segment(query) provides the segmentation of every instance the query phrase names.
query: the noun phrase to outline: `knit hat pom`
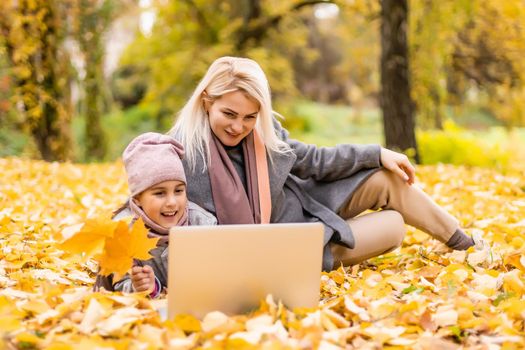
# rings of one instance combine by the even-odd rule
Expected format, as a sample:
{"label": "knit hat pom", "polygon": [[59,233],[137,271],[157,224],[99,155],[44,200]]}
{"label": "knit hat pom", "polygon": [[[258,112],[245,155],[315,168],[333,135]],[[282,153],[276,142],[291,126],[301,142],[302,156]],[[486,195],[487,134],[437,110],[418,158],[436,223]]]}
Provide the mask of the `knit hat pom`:
{"label": "knit hat pom", "polygon": [[149,132],[140,135],[130,142],[123,153],[123,160],[128,178],[128,185],[132,197],[155,185],[162,182],[172,180],[178,180],[186,183],[186,179],[184,170],[181,159],[184,157],[184,148],[180,143],[170,136],[158,133]]}

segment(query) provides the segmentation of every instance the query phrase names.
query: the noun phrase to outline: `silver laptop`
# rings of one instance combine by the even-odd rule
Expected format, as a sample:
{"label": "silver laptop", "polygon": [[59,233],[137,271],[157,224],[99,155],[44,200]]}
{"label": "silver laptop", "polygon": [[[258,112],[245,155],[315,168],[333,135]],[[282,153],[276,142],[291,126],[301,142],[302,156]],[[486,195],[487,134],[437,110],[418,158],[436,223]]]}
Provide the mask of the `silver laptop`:
{"label": "silver laptop", "polygon": [[319,299],[323,244],[323,225],[319,223],[292,223],[286,224],[195,226],[175,227],[170,230],[168,268],[168,317],[172,318],[177,314],[183,313],[201,317],[212,311],[221,311],[229,315],[243,313],[257,308],[262,300],[270,293],[276,302],[281,300],[285,306],[291,309],[298,307],[314,307],[318,305]]}

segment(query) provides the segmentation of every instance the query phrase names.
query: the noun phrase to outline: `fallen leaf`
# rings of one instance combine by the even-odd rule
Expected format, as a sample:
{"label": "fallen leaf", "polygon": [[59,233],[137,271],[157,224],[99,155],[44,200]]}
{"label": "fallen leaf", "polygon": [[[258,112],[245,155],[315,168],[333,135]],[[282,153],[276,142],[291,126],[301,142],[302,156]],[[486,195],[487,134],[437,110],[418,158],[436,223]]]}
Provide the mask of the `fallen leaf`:
{"label": "fallen leaf", "polygon": [[441,327],[449,326],[457,324],[458,319],[458,315],[457,311],[452,309],[448,306],[440,306],[432,316],[432,321],[436,326]]}

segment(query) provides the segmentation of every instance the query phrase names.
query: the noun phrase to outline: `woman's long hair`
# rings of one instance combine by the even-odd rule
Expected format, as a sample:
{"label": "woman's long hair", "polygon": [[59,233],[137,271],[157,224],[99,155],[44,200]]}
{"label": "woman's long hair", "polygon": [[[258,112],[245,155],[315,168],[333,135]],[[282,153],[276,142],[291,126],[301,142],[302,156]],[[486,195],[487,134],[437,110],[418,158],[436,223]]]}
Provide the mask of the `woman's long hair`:
{"label": "woman's long hair", "polygon": [[273,112],[269,85],[266,77],[260,66],[254,61],[248,58],[230,57],[221,57],[213,62],[205,75],[186,104],[179,113],[177,120],[170,133],[178,138],[185,147],[185,157],[194,172],[198,155],[204,160],[204,171],[209,163],[209,141],[210,125],[204,105],[205,100],[212,102],[218,99],[225,94],[236,91],[242,91],[259,103],[259,112],[255,128],[261,136],[266,147],[270,160],[273,152],[284,153],[290,150],[289,146],[276,135],[273,123],[273,116],[278,114]]}

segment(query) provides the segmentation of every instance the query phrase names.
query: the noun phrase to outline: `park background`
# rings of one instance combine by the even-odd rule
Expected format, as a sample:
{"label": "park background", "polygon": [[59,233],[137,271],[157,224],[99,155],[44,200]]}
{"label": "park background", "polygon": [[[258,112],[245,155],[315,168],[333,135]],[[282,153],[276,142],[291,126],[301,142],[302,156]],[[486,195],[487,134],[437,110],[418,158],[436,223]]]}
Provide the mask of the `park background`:
{"label": "park background", "polygon": [[268,75],[274,98],[274,109],[285,117],[284,124],[296,138],[321,145],[333,145],[340,142],[381,143],[408,153],[424,164],[446,163],[504,167],[523,160],[525,112],[525,41],[523,33],[524,7],[522,1],[439,1],[385,2],[386,10],[381,12],[381,1],[361,0],[330,3],[325,1],[112,1],[71,0],[67,1],[36,1],[3,2],[1,12],[0,73],[0,156],[19,155],[48,160],[99,161],[118,159],[125,145],[138,133],[155,130],[166,132],[173,124],[176,114],[212,61],[223,55],[247,56],[257,60]]}
{"label": "park background", "polygon": [[[223,348],[324,348],[512,349],[524,347],[525,271],[525,2],[518,0],[381,0],[150,0],[8,0],[0,2],[0,247],[0,349],[62,349],[127,348],[140,349],[208,347]],[[89,219],[106,217],[127,199],[127,184],[120,156],[127,142],[144,131],[169,131],[178,112],[211,62],[224,54],[254,58],[267,73],[274,98],[274,109],[284,116],[283,123],[296,139],[326,147],[340,143],[379,143],[404,152],[418,163],[418,185],[456,216],[469,233],[479,233],[490,243],[490,250],[454,252],[411,226],[401,249],[355,266],[322,274],[320,305],[316,310],[289,310],[269,299],[253,314],[229,317],[215,313],[201,320],[186,316],[163,322],[150,302],[142,295],[91,293],[97,262],[61,249],[57,244]]]}

